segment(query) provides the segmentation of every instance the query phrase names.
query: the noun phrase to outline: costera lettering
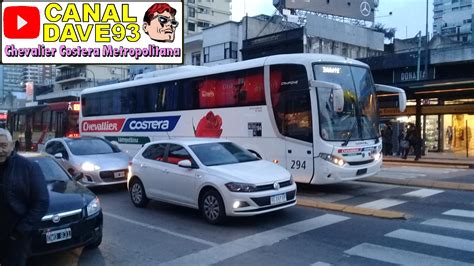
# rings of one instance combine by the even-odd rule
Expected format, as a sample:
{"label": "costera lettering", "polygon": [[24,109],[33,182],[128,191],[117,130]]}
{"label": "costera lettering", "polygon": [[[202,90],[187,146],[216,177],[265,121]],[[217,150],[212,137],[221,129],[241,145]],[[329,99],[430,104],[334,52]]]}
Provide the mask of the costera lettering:
{"label": "costera lettering", "polygon": [[158,121],[154,120],[156,121],[131,121],[130,124],[130,129],[133,130],[167,130],[169,127],[169,121],[167,120],[162,120]]}

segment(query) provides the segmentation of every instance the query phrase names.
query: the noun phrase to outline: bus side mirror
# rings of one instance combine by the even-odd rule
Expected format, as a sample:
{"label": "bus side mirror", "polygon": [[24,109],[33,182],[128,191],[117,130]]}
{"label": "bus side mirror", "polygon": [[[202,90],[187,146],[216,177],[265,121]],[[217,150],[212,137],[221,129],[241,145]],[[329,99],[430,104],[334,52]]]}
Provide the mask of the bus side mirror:
{"label": "bus side mirror", "polygon": [[335,83],[316,80],[312,80],[314,81],[311,81],[311,86],[313,87],[332,90],[333,100],[333,111],[336,112],[342,112],[344,107],[344,92],[341,86],[340,85]]}
{"label": "bus side mirror", "polygon": [[386,85],[376,84],[375,85],[376,91],[379,92],[390,92],[397,93],[399,98],[399,110],[402,112],[404,112],[406,108],[407,99],[406,98],[406,94],[404,90],[400,88]]}

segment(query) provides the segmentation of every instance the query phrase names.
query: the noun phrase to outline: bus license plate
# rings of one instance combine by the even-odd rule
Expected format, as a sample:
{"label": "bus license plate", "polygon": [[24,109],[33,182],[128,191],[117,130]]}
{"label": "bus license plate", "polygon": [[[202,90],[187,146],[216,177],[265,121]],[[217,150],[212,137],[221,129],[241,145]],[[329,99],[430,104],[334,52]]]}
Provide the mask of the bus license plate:
{"label": "bus license plate", "polygon": [[62,241],[67,240],[72,238],[71,230],[70,228],[66,228],[64,229],[52,231],[46,233],[46,243],[48,244]]}
{"label": "bus license plate", "polygon": [[121,178],[125,177],[125,172],[123,171],[119,171],[121,172],[114,172],[114,178]]}
{"label": "bus license plate", "polygon": [[270,201],[271,205],[277,204],[281,203],[286,202],[287,198],[286,200],[286,193],[282,194],[280,194],[273,196],[270,197]]}

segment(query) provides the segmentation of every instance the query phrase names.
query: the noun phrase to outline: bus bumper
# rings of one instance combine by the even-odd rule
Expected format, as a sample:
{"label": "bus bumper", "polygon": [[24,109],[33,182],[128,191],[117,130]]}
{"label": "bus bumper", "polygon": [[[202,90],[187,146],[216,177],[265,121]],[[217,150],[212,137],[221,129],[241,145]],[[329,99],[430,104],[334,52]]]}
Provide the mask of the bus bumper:
{"label": "bus bumper", "polygon": [[339,166],[327,161],[316,158],[314,159],[319,161],[315,164],[315,177],[311,180],[311,184],[330,184],[337,183],[345,181],[355,180],[372,176],[376,174],[380,171],[382,163],[382,155],[379,159],[367,164],[357,165],[350,165],[346,164],[342,167]]}

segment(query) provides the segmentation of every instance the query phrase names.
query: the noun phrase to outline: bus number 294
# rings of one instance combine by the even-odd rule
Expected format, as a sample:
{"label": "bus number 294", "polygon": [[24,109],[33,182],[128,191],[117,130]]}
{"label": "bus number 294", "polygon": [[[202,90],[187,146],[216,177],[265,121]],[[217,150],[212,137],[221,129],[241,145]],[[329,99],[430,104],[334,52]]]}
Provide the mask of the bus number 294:
{"label": "bus number 294", "polygon": [[291,160],[291,169],[306,169],[306,161],[295,160]]}

